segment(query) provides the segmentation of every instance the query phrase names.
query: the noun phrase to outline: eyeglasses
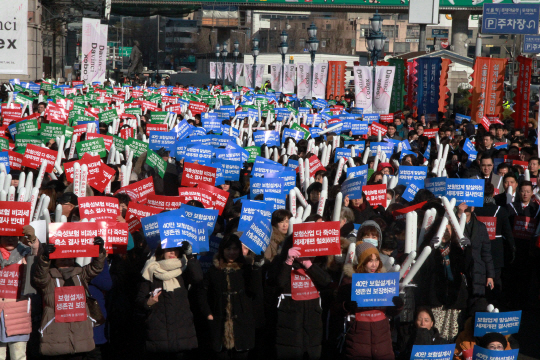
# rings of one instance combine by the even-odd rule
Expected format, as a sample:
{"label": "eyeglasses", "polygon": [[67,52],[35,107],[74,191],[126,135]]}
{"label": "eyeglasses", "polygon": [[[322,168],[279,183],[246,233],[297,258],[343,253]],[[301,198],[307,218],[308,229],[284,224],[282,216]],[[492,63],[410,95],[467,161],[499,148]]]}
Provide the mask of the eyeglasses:
{"label": "eyeglasses", "polygon": [[496,350],[500,351],[504,350],[504,348],[502,344],[499,343],[493,344],[494,343],[488,345],[488,347],[489,350]]}

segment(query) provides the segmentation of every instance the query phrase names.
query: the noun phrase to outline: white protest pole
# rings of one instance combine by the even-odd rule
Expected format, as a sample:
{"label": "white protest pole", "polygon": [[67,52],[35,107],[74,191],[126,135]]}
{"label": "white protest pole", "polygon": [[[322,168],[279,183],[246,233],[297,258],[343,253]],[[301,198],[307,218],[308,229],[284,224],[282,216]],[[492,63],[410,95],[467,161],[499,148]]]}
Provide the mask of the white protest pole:
{"label": "white protest pole", "polygon": [[425,212],[417,244],[417,249],[423,243],[425,234],[429,228],[430,228],[434,221],[436,216],[436,210],[434,209],[429,209]]}
{"label": "white protest pole", "polygon": [[305,171],[304,177],[304,181],[309,181],[310,175],[310,164],[309,159],[305,159],[304,164],[304,173]]}
{"label": "white protest pole", "polygon": [[326,154],[328,150],[327,146],[323,142],[323,146],[322,153],[320,160],[321,158],[321,164],[322,162],[323,166],[327,166],[325,164]]}
{"label": "white protest pole", "polygon": [[7,171],[4,163],[1,163],[0,166],[0,172],[3,173],[7,173]]}
{"label": "white protest pole", "polygon": [[386,161],[387,159],[387,157],[385,152],[383,150],[381,153],[381,161],[379,161],[383,163],[388,161]]}
{"label": "white protest pole", "polygon": [[437,157],[438,162],[440,162],[442,158],[443,154],[443,145],[441,144],[439,144],[437,148],[438,148]]}
{"label": "white protest pole", "polygon": [[[37,206],[32,206],[31,209],[32,221],[35,221],[39,219],[40,210],[44,201],[45,197],[48,195],[42,194],[37,203]],[[37,202],[37,197],[36,196],[36,200]]]}
{"label": "white protest pole", "polygon": [[3,172],[1,173],[0,174],[0,190],[4,188],[4,184],[6,179],[7,174]]}
{"label": "white protest pole", "polygon": [[393,177],[390,181],[390,183],[388,187],[390,189],[394,189],[398,182],[399,178],[399,176],[397,175]]}
{"label": "white protest pole", "polygon": [[342,126],[343,128],[343,123],[340,123],[331,127],[327,128],[319,133],[321,135],[325,134],[329,132],[332,132],[341,128]]}
{"label": "white protest pole", "polygon": [[125,165],[121,165],[120,170],[120,179],[119,179],[122,186],[124,186],[124,179],[126,171],[126,167]]}
{"label": "white protest pole", "polygon": [[388,185],[388,175],[384,175],[382,180],[382,184],[387,185]]}
{"label": "white protest pole", "polygon": [[370,152],[371,152],[370,147],[366,147],[364,151],[362,161],[364,165],[367,164],[368,159]]}
{"label": "white protest pole", "polygon": [[[294,218],[296,215],[296,191],[293,189],[292,188],[289,192],[289,210],[292,214]],[[292,225],[290,223],[289,227],[290,229]]]}
{"label": "white protest pole", "polygon": [[456,232],[458,239],[462,239],[463,237],[463,232],[455,215],[453,210],[453,206],[451,204],[445,196],[443,196],[442,199],[443,204],[446,210],[446,213],[449,215],[450,219],[449,219],[452,226]]}
{"label": "white protest pole", "polygon": [[302,222],[303,222],[311,215],[312,207],[313,206],[309,205],[305,208],[304,213],[302,217]]}
{"label": "white protest pole", "polygon": [[332,221],[340,221],[341,214],[341,210],[343,198],[343,196],[341,192],[339,192],[336,196],[335,201],[334,210],[332,218]]}
{"label": "white protest pole", "polygon": [[456,205],[456,198],[453,198],[449,200],[450,206],[451,204],[451,209],[453,209]]}
{"label": "white protest pole", "polygon": [[404,252],[406,255],[417,248],[414,246],[417,240],[417,214],[414,210],[406,214],[406,220],[405,247]]}
{"label": "white protest pole", "polygon": [[342,157],[339,161],[338,166],[335,177],[334,181],[334,185],[338,185],[343,169],[345,163],[345,159],[343,158]]}
{"label": "white protest pole", "polygon": [[80,165],[77,161],[73,166],[73,185],[74,193],[76,196],[80,196],[81,176],[81,167]]}
{"label": "white protest pole", "polygon": [[322,188],[322,190],[321,195],[325,190],[327,194],[328,190],[328,179],[325,175],[325,177],[323,177]]}
{"label": "white protest pole", "polygon": [[332,151],[332,144],[328,144],[325,160],[323,166],[328,166],[329,161]]}
{"label": "white protest pole", "polygon": [[265,146],[264,153],[264,157],[267,159],[271,158],[270,157],[268,146]]}
{"label": "white protest pole", "polygon": [[437,231],[436,236],[439,240],[438,239],[438,243],[434,244],[434,248],[437,249],[440,245],[442,241],[442,239],[446,230],[446,226],[448,225],[448,218],[444,216],[439,227]]}
{"label": "white protest pole", "polygon": [[464,213],[462,213],[459,220],[459,225],[462,233],[463,232],[464,232],[466,224],[466,214]]}
{"label": "white protest pole", "polygon": [[118,149],[117,151],[116,149],[115,154],[115,164],[117,164],[117,165],[121,163],[121,155]]}
{"label": "white protest pole", "polygon": [[528,169],[527,168],[524,172],[524,180],[526,181],[530,181],[530,173]]}
{"label": "white protest pole", "polygon": [[402,279],[405,274],[407,270],[410,266],[416,257],[416,251],[412,250],[408,255],[406,259],[403,263],[400,272],[400,277],[398,278]]}
{"label": "white protest pole", "polygon": [[0,191],[0,201],[7,201],[7,194],[3,189],[1,190]]}
{"label": "white protest pole", "polygon": [[381,147],[378,144],[376,154],[374,162],[373,169],[375,171],[377,171],[377,168],[379,163],[381,151]]}
{"label": "white protest pole", "polygon": [[378,130],[378,135],[377,133],[378,142],[381,142],[382,140],[381,132],[379,128]]}
{"label": "white protest pole", "polygon": [[14,186],[10,186],[7,195],[7,201],[15,201],[15,196],[16,190]]}
{"label": "white protest pole", "polygon": [[9,175],[6,175],[3,188],[6,192],[6,195],[9,191],[9,187],[10,189],[12,179],[12,175],[11,174],[7,174]]}
{"label": "white protest pole", "polygon": [[35,187],[40,188],[44,177],[47,164],[48,163],[44,160],[43,160],[40,167],[37,178],[36,179]]}
{"label": "white protest pole", "polygon": [[59,137],[58,152],[57,158],[56,159],[55,166],[61,167],[60,166],[60,164],[64,154],[63,153],[65,140],[65,136],[63,135]]}
{"label": "white protest pole", "polygon": [[437,147],[440,143],[440,140],[438,132],[435,134],[435,140]]}
{"label": "white protest pole", "polygon": [[81,193],[80,197],[86,197],[86,190],[88,174],[88,166],[85,164],[84,163],[81,167],[81,175],[80,180],[81,178],[80,187],[80,193]]}
{"label": "white protest pole", "polygon": [[402,151],[402,143],[400,143],[402,142],[398,143],[397,151],[398,153]]}
{"label": "white protest pole", "polygon": [[36,211],[34,215],[34,221],[39,220],[41,216],[44,211],[48,213],[48,207],[50,203],[50,197],[46,195],[43,194],[42,197],[43,201],[42,202],[40,198],[40,204]]}
{"label": "white protest pole", "polygon": [[321,193],[320,199],[319,201],[317,211],[317,215],[322,216],[323,216],[324,209],[326,201],[327,194],[322,192]]}
{"label": "white protest pole", "polygon": [[[33,187],[33,173],[31,172],[30,171],[26,177],[25,188],[25,200],[23,201],[30,201],[31,196]],[[0,176],[1,178],[1,174]]]}
{"label": "white protest pole", "polygon": [[296,193],[296,199],[300,201],[300,203],[304,208],[307,207],[308,204],[300,190],[299,191],[298,187],[295,187],[294,190]]}
{"label": "white protest pole", "polygon": [[297,209],[297,213],[295,219],[296,217],[296,223],[301,223],[302,221],[302,217],[304,213],[304,208],[303,206],[299,206]]}
{"label": "white protest pole", "polygon": [[273,161],[278,162],[279,158],[278,149],[275,149],[274,153],[273,151]]}
{"label": "white protest pole", "polygon": [[287,235],[291,235],[293,231],[293,227],[295,223],[298,223],[296,217],[295,218],[293,213],[293,217],[289,219],[289,224],[288,231]]}
{"label": "white protest pole", "polygon": [[62,205],[60,204],[58,204],[55,209],[55,214],[54,212],[55,217],[55,221],[58,223],[62,215]]}
{"label": "white protest pole", "polygon": [[107,157],[106,164],[112,164],[111,160],[114,158],[113,155],[113,154],[115,155],[116,148],[114,144],[112,144]]}
{"label": "white protest pole", "polygon": [[416,262],[411,268],[409,272],[405,278],[402,283],[402,287],[404,287],[408,285],[414,277],[421,267],[425,261],[431,253],[432,250],[430,246],[426,246],[421,253]]}
{"label": "white protest pole", "polygon": [[438,169],[440,160],[439,159],[435,159],[433,163],[433,165],[432,172],[436,174],[438,177]]}
{"label": "white protest pole", "polygon": [[506,192],[506,199],[507,199],[506,203],[508,204],[512,204],[513,200],[513,187],[511,186],[509,186]]}

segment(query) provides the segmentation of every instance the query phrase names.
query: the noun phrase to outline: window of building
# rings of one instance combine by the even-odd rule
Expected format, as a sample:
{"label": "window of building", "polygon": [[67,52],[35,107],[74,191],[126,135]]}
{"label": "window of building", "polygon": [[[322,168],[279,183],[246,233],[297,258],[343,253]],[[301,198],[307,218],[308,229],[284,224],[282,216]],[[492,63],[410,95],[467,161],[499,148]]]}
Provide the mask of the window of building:
{"label": "window of building", "polygon": [[295,40],[288,40],[289,48],[292,49],[293,49],[295,44]]}
{"label": "window of building", "polygon": [[305,29],[306,28],[306,24],[304,23],[302,23],[302,29]]}
{"label": "window of building", "polygon": [[320,45],[322,48],[325,48],[327,44],[327,40],[321,40]]}
{"label": "window of building", "polygon": [[403,42],[397,42],[395,43],[394,44],[394,49],[396,53],[405,53],[410,52],[410,47],[411,43]]}
{"label": "window of building", "polygon": [[331,30],[331,24],[326,24],[326,30]]}
{"label": "window of building", "polygon": [[342,46],[342,40],[340,39],[337,40],[337,45],[338,47]]}
{"label": "window of building", "polygon": [[489,48],[489,55],[493,55],[494,56],[499,57],[501,52],[501,47],[497,46],[494,46]]}
{"label": "window of building", "polygon": [[384,50],[382,50],[386,53],[390,52],[389,51],[389,42],[387,41],[385,41],[384,46]]}
{"label": "window of building", "polygon": [[411,25],[407,25],[407,29],[406,36],[408,38],[419,38],[420,34],[420,28],[419,26]]}
{"label": "window of building", "polygon": [[467,36],[469,39],[473,38],[473,30],[468,30],[468,32]]}
{"label": "window of building", "polygon": [[387,38],[393,38],[394,36],[394,30],[395,30],[393,25],[383,25],[382,28],[382,30],[384,34]]}
{"label": "window of building", "polygon": [[299,38],[299,48],[303,50],[306,46],[305,39],[301,38],[300,40]]}

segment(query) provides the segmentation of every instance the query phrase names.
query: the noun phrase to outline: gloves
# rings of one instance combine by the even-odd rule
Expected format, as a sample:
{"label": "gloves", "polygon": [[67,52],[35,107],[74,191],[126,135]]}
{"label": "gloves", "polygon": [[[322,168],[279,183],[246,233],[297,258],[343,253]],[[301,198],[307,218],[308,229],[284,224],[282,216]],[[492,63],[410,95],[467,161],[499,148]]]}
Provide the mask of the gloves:
{"label": "gloves", "polygon": [[288,265],[292,265],[295,259],[299,257],[300,255],[300,248],[296,247],[292,247],[294,248],[289,249],[286,261],[284,262]]}
{"label": "gloves", "polygon": [[95,237],[94,240],[93,244],[99,246],[99,251],[100,253],[105,251],[104,244],[105,244],[103,239],[100,237]]}
{"label": "gloves", "polygon": [[259,268],[263,266],[265,262],[264,252],[261,252],[261,254],[254,257],[254,261],[253,266]]}
{"label": "gloves", "polygon": [[468,239],[468,238],[464,236],[463,238],[459,240],[459,243],[461,246],[463,248],[472,244],[471,243],[470,239]]}
{"label": "gloves", "polygon": [[430,247],[435,248],[439,246],[440,244],[441,239],[437,236],[433,238],[430,242]]}
{"label": "gloves", "polygon": [[303,267],[307,269],[309,269],[312,265],[312,263],[311,258],[302,258],[298,260]]}
{"label": "gloves", "polygon": [[402,298],[398,296],[396,296],[392,298],[392,301],[395,307],[396,306],[398,308],[402,308],[404,306],[404,302]]}
{"label": "gloves", "polygon": [[50,260],[49,256],[50,254],[55,252],[56,248],[54,244],[45,244],[44,247],[43,257],[45,261],[49,261]]}
{"label": "gloves", "polygon": [[191,256],[193,251],[192,246],[188,241],[183,241],[182,244],[181,248],[183,252],[186,256],[186,257]]}
{"label": "gloves", "polygon": [[345,301],[343,304],[343,308],[349,313],[355,313],[357,308],[358,308],[357,303],[356,301]]}
{"label": "gloves", "polygon": [[27,225],[23,227],[23,233],[30,243],[33,243],[36,239],[35,230],[31,225]]}

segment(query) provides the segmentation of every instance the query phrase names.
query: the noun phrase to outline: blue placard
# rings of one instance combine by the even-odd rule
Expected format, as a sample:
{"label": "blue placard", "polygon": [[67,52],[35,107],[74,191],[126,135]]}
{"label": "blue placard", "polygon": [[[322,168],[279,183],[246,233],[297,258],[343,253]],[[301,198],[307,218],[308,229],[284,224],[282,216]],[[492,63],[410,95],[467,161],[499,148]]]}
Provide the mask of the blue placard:
{"label": "blue placard", "polygon": [[298,168],[299,164],[298,160],[290,159],[289,159],[287,163],[287,167],[291,168],[295,170]]}
{"label": "blue placard", "polygon": [[371,124],[374,122],[378,122],[380,118],[380,114],[376,113],[371,113],[373,114],[363,114],[363,120],[366,121],[370,124]]}
{"label": "blue placard", "polygon": [[[203,116],[201,116],[201,117],[204,129],[208,132],[212,131],[215,133],[220,133],[221,131],[222,120],[218,118],[217,114],[215,113],[214,113],[209,114],[208,119]],[[214,115],[215,116],[210,116],[210,115]]]}
{"label": "blue placard", "polygon": [[252,177],[250,180],[250,199],[254,199],[258,194],[272,193],[273,194],[283,194],[284,180],[280,178],[268,178]]}
{"label": "blue placard", "polygon": [[207,132],[205,128],[203,127],[192,126],[192,132],[190,135],[190,137],[197,136],[205,136]]}
{"label": "blue placard", "polygon": [[427,178],[424,180],[424,184],[425,188],[426,189],[430,191],[437,197],[441,196],[445,196],[446,192],[446,177],[438,177],[434,178]]}
{"label": "blue placard", "polygon": [[149,136],[149,149],[154,151],[163,148],[170,152],[171,157],[176,157],[176,136],[177,136],[176,132],[170,132],[150,131]]}
{"label": "blue placard", "polygon": [[365,150],[365,141],[344,141],[345,148],[351,145],[354,146],[358,153],[363,153]]}
{"label": "blue placard", "polygon": [[360,115],[362,116],[363,114],[363,108],[356,107],[352,107],[350,110],[351,114]]}
{"label": "blue placard", "polygon": [[219,111],[223,112],[226,111],[229,117],[234,117],[235,113],[235,109],[234,105],[222,105],[221,107],[220,105]]}
{"label": "blue placard", "polygon": [[276,108],[274,109],[276,117],[274,118],[278,121],[281,121],[286,120],[289,118],[290,114],[290,110],[287,108]]}
{"label": "blue placard", "polygon": [[[310,127],[309,129],[311,137],[314,138],[320,137],[320,135],[319,135],[324,129],[317,127]],[[325,137],[325,135],[322,136]]]}
{"label": "blue placard", "polygon": [[1,152],[0,153],[0,164],[4,164],[6,169],[6,171],[9,175],[10,171],[9,160],[9,155],[8,151],[3,151]]}
{"label": "blue placard", "polygon": [[417,154],[415,152],[407,150],[402,150],[400,154],[400,161],[402,160],[404,156],[408,155],[412,155],[416,157],[417,157]]}
{"label": "blue placard", "polygon": [[214,160],[213,158],[210,163],[206,163],[208,164],[206,165],[216,169],[216,177],[215,186],[217,186],[221,185],[225,183],[225,181],[223,173],[223,166],[221,162],[213,162]]}
{"label": "blue placard", "polygon": [[286,139],[290,137],[294,139],[296,143],[304,138],[304,133],[298,130],[294,130],[289,128],[285,128],[283,131],[282,140],[283,143],[285,143]]}
{"label": "blue placard", "polygon": [[280,144],[279,133],[280,132],[276,131],[266,130],[268,131],[257,131],[253,133],[253,134],[255,145],[259,147],[265,144],[270,147],[273,146],[279,146]]}
{"label": "blue placard", "polygon": [[428,142],[428,144],[425,151],[423,155],[425,159],[429,160],[430,159],[431,149],[431,142]]}
{"label": "blue placard", "polygon": [[190,219],[199,222],[203,222],[208,229],[210,234],[213,232],[217,219],[219,212],[219,210],[201,208],[184,204],[182,204],[178,212],[179,215]]}
{"label": "blue placard", "polygon": [[500,350],[493,350],[485,349],[475,344],[473,350],[473,355],[472,360],[517,360],[519,351],[519,349],[498,351]]}
{"label": "blue placard", "polygon": [[352,150],[354,154],[352,157],[355,157],[359,155],[358,152],[359,154],[358,150],[354,149],[342,148],[337,148],[335,149],[335,153],[334,162],[336,163],[342,158],[349,159],[347,158],[351,158],[351,150]]}
{"label": "blue placard", "polygon": [[381,151],[385,153],[388,159],[391,157],[394,151],[394,145],[393,143],[385,142],[374,142],[370,143],[370,149],[371,155],[369,156],[376,156],[377,146],[381,146]]}
{"label": "blue placard", "polygon": [[347,168],[347,178],[352,175],[353,178],[362,177],[365,179],[365,183],[367,183],[368,170],[368,166],[367,164],[365,165],[357,166],[355,167]]}
{"label": "blue placard", "polygon": [[177,135],[177,139],[183,139],[187,137],[192,133],[193,129],[187,121],[188,120],[184,119],[175,126],[174,131],[175,131]]}
{"label": "blue placard", "polygon": [[205,145],[195,145],[187,148],[184,158],[186,162],[190,162],[192,163],[197,160],[199,164],[206,165],[210,164],[215,149],[211,146]]}
{"label": "blue placard", "polygon": [[249,229],[250,225],[253,220],[254,215],[258,213],[262,215],[270,221],[272,213],[269,208],[268,204],[264,201],[242,200],[242,208],[240,218],[240,220],[237,231],[245,231]]}
{"label": "blue placard", "polygon": [[244,162],[239,161],[220,159],[212,159],[213,163],[217,162],[221,163],[222,167],[223,176],[224,180],[235,181],[239,181],[240,176],[240,172],[242,168],[242,163]]}
{"label": "blue placard", "polygon": [[201,251],[208,251],[208,241],[206,227],[201,222],[200,224],[193,220],[191,220],[186,217],[181,217],[177,215],[168,215],[166,212],[158,216],[159,231],[162,249],[170,248],[181,247],[183,241],[187,241],[192,245],[193,253],[198,253]]}
{"label": "blue placard", "polygon": [[534,35],[539,33],[538,25],[540,18],[540,5],[536,4],[492,4],[484,3],[482,21],[482,34],[532,34]]}
{"label": "blue placard", "polygon": [[345,120],[344,123],[342,130],[351,131],[353,135],[366,135],[368,132],[369,128],[369,124],[367,121],[355,120]]}
{"label": "blue placard", "polygon": [[284,171],[287,168],[280,165],[274,165],[265,163],[263,164],[259,163],[255,163],[253,166],[251,174],[254,177],[262,177],[269,173],[272,173]]}
{"label": "blue placard", "polygon": [[286,207],[286,193],[284,193],[280,195],[276,194],[266,193],[268,194],[264,194],[264,200],[271,208],[272,212],[276,210],[283,209],[287,208]]}
{"label": "blue placard", "polygon": [[358,307],[394,306],[392,300],[394,296],[399,296],[399,272],[393,272],[389,273],[354,273],[352,277],[352,283],[351,300],[356,301]]}
{"label": "blue placard", "polygon": [[286,194],[296,186],[296,171],[294,170],[284,170],[277,172],[268,173],[263,177],[270,179],[283,179],[284,182],[283,187],[282,194]]}
{"label": "blue placard", "polygon": [[523,48],[523,52],[528,53],[540,53],[540,36],[538,35],[525,35],[524,38]]}
{"label": "blue placard", "polygon": [[442,345],[413,345],[410,360],[450,360],[454,357],[455,344],[446,344]]}
{"label": "blue placard", "polygon": [[140,219],[142,226],[143,233],[150,249],[156,249],[159,243],[160,239],[160,234],[157,214],[152,216],[146,217]]}
{"label": "blue placard", "polygon": [[464,143],[463,147],[463,151],[468,154],[470,155],[472,154],[476,155],[477,153],[477,152],[474,146],[471,141],[467,138]]}
{"label": "blue placard", "polygon": [[256,254],[260,254],[265,252],[270,242],[270,235],[272,231],[272,227],[270,221],[264,216],[257,213],[253,215],[253,216],[251,221],[245,229],[240,239],[243,244]]}
{"label": "blue placard", "polygon": [[398,185],[402,184],[407,186],[414,181],[423,181],[427,177],[427,173],[428,169],[427,166],[407,166],[403,165],[399,167],[399,176]]}
{"label": "blue placard", "polygon": [[406,188],[403,195],[402,196],[406,201],[411,202],[413,201],[415,196],[418,191],[424,187],[424,182],[420,180],[416,180],[418,181],[412,181]]}
{"label": "blue placard", "polygon": [[[222,124],[221,127],[221,133],[227,135],[237,137],[239,137],[239,130],[229,125]],[[231,128],[232,130],[232,135],[231,132]]]}
{"label": "blue placard", "polygon": [[322,99],[317,99],[313,101],[312,102],[312,106],[315,108],[321,108],[321,109],[326,107],[327,105],[327,104],[326,100]]}
{"label": "blue placard", "polygon": [[461,114],[459,114],[457,113],[455,117],[455,124],[461,124],[464,120],[471,121],[471,118],[472,117]]}
{"label": "blue placard", "polygon": [[366,183],[364,182],[365,178],[363,177],[356,177],[354,178],[348,179],[344,181],[341,187],[341,190],[343,197],[349,196],[349,200],[356,199],[362,199],[362,188]]}
{"label": "blue placard", "polygon": [[476,312],[475,316],[474,337],[481,337],[487,333],[491,333],[493,332],[505,335],[516,334],[519,330],[522,313],[522,310],[517,311],[497,313],[483,312]]}
{"label": "blue placard", "polygon": [[508,147],[508,143],[504,143],[499,145],[494,145],[494,148],[498,150],[501,149],[507,149]]}
{"label": "blue placard", "polygon": [[485,181],[482,179],[460,179],[448,178],[446,181],[447,186],[446,195],[448,199],[456,198],[456,206],[464,202],[469,206],[479,207],[483,207],[484,197],[484,191]]}

